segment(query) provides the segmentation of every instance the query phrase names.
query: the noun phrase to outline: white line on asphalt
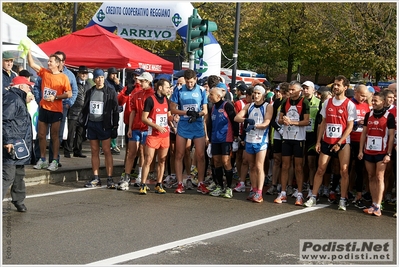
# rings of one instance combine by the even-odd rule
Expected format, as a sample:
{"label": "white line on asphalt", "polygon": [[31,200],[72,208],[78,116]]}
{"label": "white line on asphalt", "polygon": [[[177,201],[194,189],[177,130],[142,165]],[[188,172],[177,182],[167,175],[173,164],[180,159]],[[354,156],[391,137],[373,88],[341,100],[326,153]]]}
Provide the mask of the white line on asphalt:
{"label": "white line on asphalt", "polygon": [[[101,186],[103,187],[87,188],[83,188],[68,190],[58,191],[47,193],[32,195],[27,196],[26,198],[33,198],[49,196],[54,195],[69,193],[71,193],[83,191],[97,189],[101,188],[105,188],[107,186]],[[8,199],[3,199],[3,202],[7,201],[11,201],[13,199],[9,198],[6,198]]]}
{"label": "white line on asphalt", "polygon": [[317,210],[323,208],[330,206],[321,204],[315,207],[307,208],[302,209],[278,215],[254,221],[231,227],[196,236],[172,242],[144,249],[137,251],[98,261],[87,264],[88,265],[101,266],[105,266],[117,264],[128,261],[147,256],[171,249],[179,246],[183,246],[192,243],[197,242],[243,230],[249,228],[283,219],[305,213]]}

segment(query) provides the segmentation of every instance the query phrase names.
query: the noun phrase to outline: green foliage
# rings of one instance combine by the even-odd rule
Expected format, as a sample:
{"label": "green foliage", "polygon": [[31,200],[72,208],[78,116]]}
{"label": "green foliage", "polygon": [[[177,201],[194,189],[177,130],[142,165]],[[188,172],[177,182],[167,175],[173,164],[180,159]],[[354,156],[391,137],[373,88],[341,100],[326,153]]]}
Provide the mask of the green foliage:
{"label": "green foliage", "polygon": [[[397,35],[397,16],[396,3],[382,2],[325,3],[319,2],[241,2],[238,61],[238,68],[252,70],[266,74],[269,80],[281,73],[286,73],[288,81],[291,73],[296,73],[300,65],[301,75],[310,75],[316,78],[320,75],[331,76],[342,74],[349,77],[353,72],[368,72],[382,79],[386,75],[396,75]],[[28,26],[28,35],[35,43],[42,43],[62,36],[72,32],[74,2],[3,2],[2,7],[5,12]],[[222,67],[231,67],[234,44],[234,38],[236,3],[230,2],[194,2],[193,7],[197,9],[201,18],[214,21],[219,29],[212,33],[222,47]],[[173,49],[187,60],[184,41],[178,36],[175,41],[128,40],[151,52],[161,54]],[[77,31],[84,28],[102,3],[84,2],[78,4]]]}

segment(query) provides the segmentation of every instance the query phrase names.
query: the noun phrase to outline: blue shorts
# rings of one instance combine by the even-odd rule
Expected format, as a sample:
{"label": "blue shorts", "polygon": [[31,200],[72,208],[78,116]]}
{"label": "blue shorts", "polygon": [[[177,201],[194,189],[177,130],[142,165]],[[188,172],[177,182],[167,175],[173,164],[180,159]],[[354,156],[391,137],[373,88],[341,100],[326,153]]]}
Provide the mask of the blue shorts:
{"label": "blue shorts", "polygon": [[256,154],[261,151],[266,150],[268,147],[268,143],[250,143],[246,142],[245,147],[245,151],[249,154]]}
{"label": "blue shorts", "polygon": [[180,120],[178,124],[177,130],[177,134],[182,137],[184,138],[194,140],[192,139],[200,138],[205,136],[204,125],[203,121],[198,121],[191,123],[185,120]]}
{"label": "blue shorts", "polygon": [[110,138],[111,138],[112,129],[103,130],[103,122],[94,122],[89,120],[87,126],[87,139],[90,140],[106,140]]}
{"label": "blue shorts", "polygon": [[129,141],[138,142],[143,145],[147,144],[146,143],[147,135],[148,135],[148,131],[133,130],[132,133],[132,138],[129,138]]}

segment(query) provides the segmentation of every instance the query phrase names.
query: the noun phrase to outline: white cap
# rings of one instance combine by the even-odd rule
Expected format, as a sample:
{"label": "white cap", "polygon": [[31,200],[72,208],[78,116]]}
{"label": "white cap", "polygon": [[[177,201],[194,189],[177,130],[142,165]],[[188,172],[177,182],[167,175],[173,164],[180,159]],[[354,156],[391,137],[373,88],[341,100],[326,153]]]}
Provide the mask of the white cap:
{"label": "white cap", "polygon": [[315,88],[314,83],[310,81],[306,81],[301,85],[303,86],[304,85],[310,87]]}
{"label": "white cap", "polygon": [[139,76],[136,78],[139,80],[146,80],[150,82],[154,81],[153,80],[153,79],[152,75],[148,72],[144,72]]}

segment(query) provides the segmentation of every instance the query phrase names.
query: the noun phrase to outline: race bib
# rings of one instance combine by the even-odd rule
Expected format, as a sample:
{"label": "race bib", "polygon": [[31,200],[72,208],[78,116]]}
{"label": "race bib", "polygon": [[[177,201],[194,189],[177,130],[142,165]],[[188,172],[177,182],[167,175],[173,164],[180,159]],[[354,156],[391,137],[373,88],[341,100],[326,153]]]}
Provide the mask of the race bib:
{"label": "race bib", "polygon": [[295,140],[296,140],[297,135],[299,132],[299,127],[295,125],[296,126],[292,125],[288,125],[290,126],[286,126],[287,132],[287,137],[284,139]]}
{"label": "race bib", "polygon": [[103,109],[104,103],[100,101],[90,101],[90,114],[98,115],[102,115],[103,113]]}
{"label": "race bib", "polygon": [[154,122],[158,125],[162,127],[166,127],[168,125],[167,122],[167,114],[157,114],[156,117],[156,122]]}
{"label": "race bib", "polygon": [[[197,105],[198,104],[187,104],[183,105],[183,110],[186,111],[196,111],[198,110]],[[190,116],[184,115],[184,117],[188,118]]]}
{"label": "race bib", "polygon": [[332,124],[328,123],[327,125],[326,132],[327,137],[334,138],[341,138],[342,136],[342,125],[340,124]]}
{"label": "race bib", "polygon": [[367,140],[366,147],[368,150],[377,151],[382,151],[382,137],[374,136],[367,136]]}
{"label": "race bib", "polygon": [[314,119],[312,118],[309,119],[309,123],[306,127],[306,131],[308,132],[312,132],[313,131]]}
{"label": "race bib", "polygon": [[57,91],[53,89],[46,87],[45,86],[43,93],[43,99],[48,99],[52,94],[55,97],[57,95]]}

